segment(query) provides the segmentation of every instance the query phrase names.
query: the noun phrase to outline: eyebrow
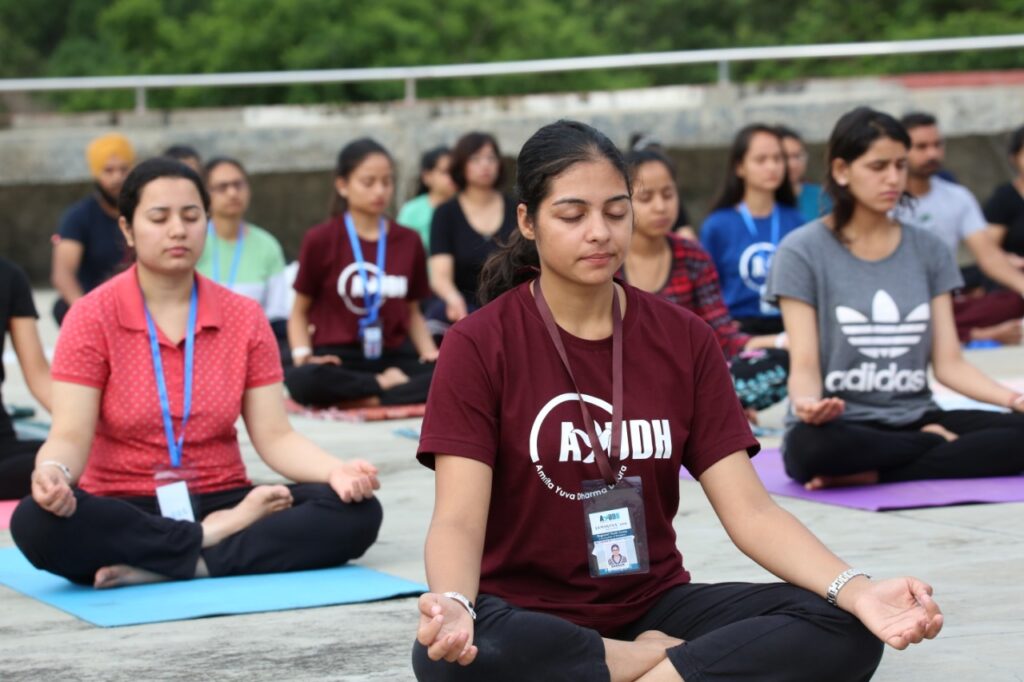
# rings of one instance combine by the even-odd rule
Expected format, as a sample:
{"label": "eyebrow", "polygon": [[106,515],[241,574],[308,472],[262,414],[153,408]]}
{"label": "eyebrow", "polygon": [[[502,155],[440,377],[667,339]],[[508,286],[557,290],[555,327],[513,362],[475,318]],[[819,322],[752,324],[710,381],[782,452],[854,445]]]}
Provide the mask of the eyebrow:
{"label": "eyebrow", "polygon": [[[174,210],[173,207],[167,206],[153,206],[145,209],[146,212],[155,211],[170,211]],[[181,207],[181,210],[194,209],[200,208],[199,204],[192,204]]]}
{"label": "eyebrow", "polygon": [[[590,203],[583,199],[574,197],[567,197],[553,202],[553,205],[574,204],[587,205]],[[629,195],[623,194],[606,199],[603,203],[605,204],[625,200],[629,200]]]}

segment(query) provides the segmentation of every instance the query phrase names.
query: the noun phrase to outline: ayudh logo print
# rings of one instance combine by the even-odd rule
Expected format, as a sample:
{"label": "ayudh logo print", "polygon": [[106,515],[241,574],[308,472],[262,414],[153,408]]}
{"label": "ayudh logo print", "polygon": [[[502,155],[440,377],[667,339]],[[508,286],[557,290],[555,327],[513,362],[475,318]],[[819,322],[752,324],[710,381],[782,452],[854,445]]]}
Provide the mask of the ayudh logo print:
{"label": "ayudh logo print", "polygon": [[836,306],[836,317],[848,342],[862,354],[873,359],[901,357],[920,342],[927,329],[930,318],[930,307],[928,302],[920,304],[901,320],[899,310],[893,298],[884,290],[879,289],[875,294],[873,299],[870,319],[859,311],[846,306]]}

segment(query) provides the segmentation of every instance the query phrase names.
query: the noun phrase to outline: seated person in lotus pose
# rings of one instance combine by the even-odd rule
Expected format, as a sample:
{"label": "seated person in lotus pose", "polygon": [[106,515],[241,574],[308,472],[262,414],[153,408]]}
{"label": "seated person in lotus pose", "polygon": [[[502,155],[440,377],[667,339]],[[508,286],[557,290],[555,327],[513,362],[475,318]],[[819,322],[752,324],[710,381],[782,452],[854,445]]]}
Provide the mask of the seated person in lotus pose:
{"label": "seated person in lotus pose", "polygon": [[[376,538],[383,512],[372,492],[379,486],[374,466],[362,460],[339,461],[290,428],[284,409],[281,367],[272,331],[257,303],[217,286],[194,271],[206,237],[208,197],[199,175],[178,161],[154,158],[137,166],[126,180],[119,199],[120,227],[135,256],[135,265],[77,301],[64,322],[53,364],[53,426],[37,457],[30,495],[19,504],[10,523],[13,540],[33,565],[81,584],[104,587],[172,579],[290,571],[336,566],[362,555]],[[297,484],[253,486],[247,478],[234,426],[241,413],[257,453],[271,468]]]}
{"label": "seated person in lotus pose", "polygon": [[[1024,471],[1024,397],[990,379],[962,357],[950,294],[963,284],[951,250],[932,232],[896,221],[890,214],[906,193],[910,138],[903,126],[889,115],[862,107],[840,118],[829,141],[826,186],[834,202],[832,213],[785,238],[776,256],[769,284],[769,297],[779,301],[790,345],[789,395],[793,406],[782,448],[788,475],[809,487],[927,479],[1012,475]],[[942,410],[933,402],[928,383],[929,364],[939,382],[975,400],[1009,408],[1012,414],[978,410]]]}
{"label": "seated person in lotus pose", "polygon": [[384,213],[394,193],[394,166],[388,151],[373,139],[363,138],[346,145],[339,154],[336,173],[333,217],[309,230],[303,240],[294,287],[296,294],[287,329],[295,367],[288,370],[285,382],[293,400],[312,406],[367,406],[424,403],[438,351],[420,308],[420,302],[429,295],[425,251],[417,233],[388,219]]}
{"label": "seated person in lotus pose", "polygon": [[635,222],[633,237],[621,273],[628,283],[682,306],[695,313],[711,326],[728,362],[737,392],[750,417],[785,398],[788,369],[785,334],[754,336],[742,333],[723,302],[716,269],[709,256],[698,243],[672,233],[679,205],[675,168],[670,159],[658,150],[647,148],[629,153],[626,158],[631,171],[634,190],[633,203]]}
{"label": "seated person in lotus pose", "polygon": [[[852,570],[768,496],[748,459],[758,448],[737,400],[718,343],[708,325],[687,310],[613,279],[628,249],[633,226],[629,174],[622,156],[607,137],[585,124],[565,120],[540,129],[523,146],[517,164],[518,230],[482,271],[480,310],[452,327],[445,339],[425,416],[418,457],[436,472],[435,508],[424,554],[430,592],[421,596],[413,668],[418,680],[641,680],[645,682],[715,680],[869,680],[880,660],[883,640],[900,649],[938,633],[943,619],[927,585],[911,577],[873,581]],[[672,521],[678,510],[681,464],[697,477],[732,539],[753,560],[791,584],[695,584],[683,566]],[[613,542],[635,566],[611,569],[600,555]]]}

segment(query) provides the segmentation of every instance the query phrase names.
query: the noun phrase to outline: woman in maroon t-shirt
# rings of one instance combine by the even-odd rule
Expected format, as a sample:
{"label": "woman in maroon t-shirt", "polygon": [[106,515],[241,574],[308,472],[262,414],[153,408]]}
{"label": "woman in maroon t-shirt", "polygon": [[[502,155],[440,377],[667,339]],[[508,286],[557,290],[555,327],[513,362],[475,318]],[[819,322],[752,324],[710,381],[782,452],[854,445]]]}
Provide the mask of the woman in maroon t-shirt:
{"label": "woman in maroon t-shirt", "polygon": [[392,159],[384,147],[367,137],[350,143],[340,151],[336,172],[333,217],[308,231],[303,241],[294,288],[297,296],[288,323],[288,335],[295,367],[288,370],[285,381],[292,398],[302,404],[317,406],[361,406],[423,403],[426,399],[437,350],[418,303],[430,295],[424,248],[418,233],[388,220],[384,214],[394,192]]}
{"label": "woman in maroon t-shirt", "polygon": [[[627,166],[609,139],[585,124],[564,121],[541,128],[523,147],[518,160],[518,231],[485,268],[480,292],[487,305],[449,330],[428,403],[419,450],[421,462],[436,469],[436,502],[425,554],[430,592],[421,597],[413,666],[419,680],[653,680],[704,679],[867,680],[879,662],[883,640],[898,648],[937,634],[943,620],[926,584],[910,577],[873,582],[851,569],[768,496],[748,460],[758,449],[734,392],[719,346],[707,324],[681,307],[612,280],[627,253],[633,221]],[[739,549],[793,585],[695,585],[683,566],[672,525],[678,506],[680,464],[697,478]],[[608,568],[612,541],[629,564]],[[610,492],[603,481],[627,479]],[[594,417],[582,422],[583,403]],[[625,366],[614,359],[628,350]]]}
{"label": "woman in maroon t-shirt", "polygon": [[700,244],[672,233],[679,212],[679,198],[674,164],[665,154],[652,148],[630,152],[626,157],[634,185],[633,205],[635,217],[634,235],[621,274],[628,283],[682,306],[695,313],[712,327],[728,362],[734,385],[741,402],[751,419],[756,419],[756,411],[765,409],[785,398],[789,362],[785,334],[754,336],[741,332],[723,300],[717,272],[710,257]]}

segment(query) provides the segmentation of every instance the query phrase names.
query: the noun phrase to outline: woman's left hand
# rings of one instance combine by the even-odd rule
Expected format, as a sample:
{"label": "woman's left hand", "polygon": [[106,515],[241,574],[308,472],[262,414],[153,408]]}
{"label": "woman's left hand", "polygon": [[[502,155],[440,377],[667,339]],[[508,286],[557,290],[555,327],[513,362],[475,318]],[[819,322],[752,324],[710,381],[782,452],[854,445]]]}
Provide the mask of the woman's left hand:
{"label": "woman's left hand", "polygon": [[[932,598],[932,587],[916,578],[905,577],[878,581],[863,581],[850,609],[869,630],[885,643],[900,650],[926,639],[933,639],[943,627],[943,616],[937,604]],[[851,583],[846,589],[856,586]]]}
{"label": "woman's left hand", "polygon": [[380,483],[377,476],[378,470],[375,466],[365,460],[350,460],[342,463],[330,472],[328,479],[328,483],[344,503],[359,502],[373,497],[374,491],[380,488]]}
{"label": "woman's left hand", "polygon": [[439,354],[439,350],[435,348],[420,354],[420,363],[427,363],[436,362],[438,358]]}

